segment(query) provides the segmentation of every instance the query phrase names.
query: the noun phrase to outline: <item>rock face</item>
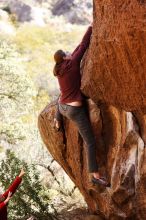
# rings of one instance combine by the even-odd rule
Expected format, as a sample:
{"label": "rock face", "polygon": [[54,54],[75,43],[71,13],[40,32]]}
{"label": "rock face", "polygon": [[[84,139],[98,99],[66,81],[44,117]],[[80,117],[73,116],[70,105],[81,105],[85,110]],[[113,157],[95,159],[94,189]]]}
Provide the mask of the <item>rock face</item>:
{"label": "rock face", "polygon": [[93,36],[89,53],[88,55],[91,59],[86,59],[86,63],[84,67],[84,72],[82,88],[84,92],[96,102],[100,100],[124,109],[127,111],[131,111],[139,109],[146,114],[146,73],[145,75],[146,67],[146,1],[135,0],[115,1],[114,0],[106,1],[102,0],[94,2],[94,19],[95,17]]}
{"label": "rock face", "polygon": [[97,143],[97,158],[101,172],[106,174],[111,184],[111,188],[103,188],[99,187],[89,191],[88,184],[88,179],[86,155],[86,147],[73,122],[64,118],[64,132],[55,132],[53,128],[53,119],[56,106],[55,102],[47,106],[40,114],[38,124],[43,141],[54,158],[63,168],[80,190],[84,197],[88,205],[90,211],[99,215],[101,219],[116,220],[126,219],[137,220],[144,220],[146,217],[146,150],[145,146],[146,140],[146,117],[145,110],[146,94],[144,90],[146,83],[146,79],[144,72],[146,65],[144,61],[146,52],[145,44],[146,34],[144,25],[146,8],[145,2],[133,0],[105,1],[94,1],[94,17],[93,34],[89,50],[85,58],[83,70],[82,87],[84,93],[90,97],[87,103],[90,118]]}

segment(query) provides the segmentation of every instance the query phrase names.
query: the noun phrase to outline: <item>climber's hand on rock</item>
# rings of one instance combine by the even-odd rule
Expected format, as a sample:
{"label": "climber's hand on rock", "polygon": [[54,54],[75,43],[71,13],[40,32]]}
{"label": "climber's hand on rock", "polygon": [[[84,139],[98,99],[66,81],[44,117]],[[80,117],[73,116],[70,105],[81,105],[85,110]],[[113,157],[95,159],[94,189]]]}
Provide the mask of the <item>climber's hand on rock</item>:
{"label": "climber's hand on rock", "polygon": [[54,129],[58,131],[59,131],[61,126],[61,122],[59,121],[55,118],[54,119]]}
{"label": "climber's hand on rock", "polygon": [[93,17],[91,17],[90,20],[90,26],[93,26]]}

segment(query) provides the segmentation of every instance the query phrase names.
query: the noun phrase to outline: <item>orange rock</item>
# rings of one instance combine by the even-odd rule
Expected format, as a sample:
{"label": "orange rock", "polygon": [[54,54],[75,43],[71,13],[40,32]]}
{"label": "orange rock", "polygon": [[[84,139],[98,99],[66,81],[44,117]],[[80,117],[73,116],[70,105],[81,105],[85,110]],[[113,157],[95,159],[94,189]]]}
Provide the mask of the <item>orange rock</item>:
{"label": "orange rock", "polygon": [[110,220],[129,219],[143,220],[146,219],[146,152],[145,148],[146,138],[146,111],[146,29],[146,6],[145,1],[135,0],[111,0],[107,1],[102,0],[98,1],[94,1],[94,17],[93,34],[90,47],[83,64],[83,71],[82,86],[83,92],[95,101],[88,100],[88,108],[93,128],[97,143],[97,158],[101,172],[106,174],[111,183],[111,189],[105,189],[97,188],[96,191],[92,190],[88,191],[88,179],[86,153],[86,148],[75,124],[64,117],[65,133],[59,132],[55,132],[52,126],[55,108],[55,103],[46,107],[39,116],[39,129],[43,140],[49,151],[53,157],[63,168],[75,184],[80,190],[86,201],[91,212],[99,214],[102,218]]}
{"label": "orange rock", "polygon": [[91,44],[88,55],[83,70],[82,91],[96,102],[100,100],[124,109],[127,111],[132,111],[140,108],[146,114],[146,19],[145,15],[146,11],[146,2],[138,0],[120,0],[116,1],[112,0],[107,1],[101,0],[99,1],[94,1],[94,19],[93,32]]}

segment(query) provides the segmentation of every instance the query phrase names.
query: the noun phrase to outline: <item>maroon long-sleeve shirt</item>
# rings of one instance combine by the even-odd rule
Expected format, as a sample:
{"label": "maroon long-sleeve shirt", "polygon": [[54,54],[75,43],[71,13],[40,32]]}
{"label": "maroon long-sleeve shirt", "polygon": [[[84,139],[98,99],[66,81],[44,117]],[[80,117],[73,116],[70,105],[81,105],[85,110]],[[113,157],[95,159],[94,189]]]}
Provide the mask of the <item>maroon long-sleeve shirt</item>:
{"label": "maroon long-sleeve shirt", "polygon": [[80,63],[85,52],[88,47],[89,47],[90,39],[92,32],[92,28],[93,27],[89,26],[81,42],[77,48],[76,48],[72,54],[72,58],[69,60],[64,60],[63,63],[61,63],[59,70],[60,74],[57,76],[61,92],[59,100],[60,103],[67,103],[75,101],[80,101],[84,99],[80,90],[81,83],[80,64]]}
{"label": "maroon long-sleeve shirt", "polygon": [[[8,189],[2,196],[5,200],[7,197],[9,192],[12,192],[12,196],[14,194],[22,180],[20,177],[16,177],[16,178]],[[0,220],[7,220],[7,204],[6,204],[3,202],[1,202],[0,205]]]}

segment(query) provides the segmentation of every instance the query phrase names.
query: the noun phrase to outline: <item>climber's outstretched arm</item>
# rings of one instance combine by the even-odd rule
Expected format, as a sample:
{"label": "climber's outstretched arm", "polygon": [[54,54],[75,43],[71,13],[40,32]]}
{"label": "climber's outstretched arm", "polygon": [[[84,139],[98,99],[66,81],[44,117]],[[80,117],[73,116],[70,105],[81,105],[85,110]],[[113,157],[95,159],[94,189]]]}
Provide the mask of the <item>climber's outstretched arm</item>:
{"label": "climber's outstretched arm", "polygon": [[11,198],[12,193],[10,192],[9,192],[7,197],[4,201],[0,203],[0,210],[4,208],[7,204]]}
{"label": "climber's outstretched arm", "polygon": [[59,131],[62,125],[63,121],[63,117],[59,110],[59,99],[60,95],[59,94],[57,101],[57,105],[55,114],[54,119],[54,128],[58,131]]}
{"label": "climber's outstretched arm", "polygon": [[1,202],[3,203],[0,203],[0,210],[4,208],[6,206],[5,202]]}
{"label": "climber's outstretched arm", "polygon": [[56,113],[55,114],[55,118],[56,120],[61,122],[63,119],[63,117],[59,110],[59,104],[57,103]]}
{"label": "climber's outstretched arm", "polygon": [[22,180],[23,175],[25,174],[24,170],[22,169],[19,175],[20,176],[17,176],[11,185],[7,190],[2,196],[2,197],[6,199],[8,196],[9,192],[13,193],[10,195],[12,196],[14,194],[20,184]]}
{"label": "climber's outstretched arm", "polygon": [[61,94],[60,93],[57,99],[57,105],[54,119],[56,119],[56,120],[61,122],[63,119],[63,117],[59,110],[59,99]]}
{"label": "climber's outstretched arm", "polygon": [[74,51],[72,54],[72,59],[77,61],[80,62],[86,50],[89,46],[90,42],[90,38],[92,33],[92,26],[89,26],[81,42],[78,46]]}
{"label": "climber's outstretched arm", "polygon": [[25,173],[23,169],[22,169],[19,175],[20,176],[17,176],[11,185],[5,193],[1,195],[1,201],[3,202],[0,202],[0,210],[4,208],[7,204],[11,198],[13,194],[14,194],[22,180],[22,178]]}
{"label": "climber's outstretched arm", "polygon": [[74,51],[73,51],[71,55],[73,56],[78,50],[80,47],[80,43]]}

